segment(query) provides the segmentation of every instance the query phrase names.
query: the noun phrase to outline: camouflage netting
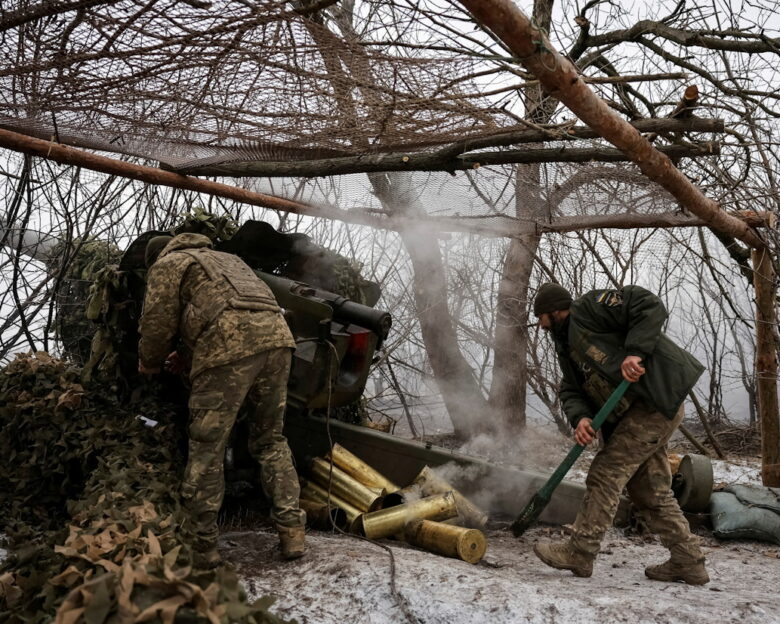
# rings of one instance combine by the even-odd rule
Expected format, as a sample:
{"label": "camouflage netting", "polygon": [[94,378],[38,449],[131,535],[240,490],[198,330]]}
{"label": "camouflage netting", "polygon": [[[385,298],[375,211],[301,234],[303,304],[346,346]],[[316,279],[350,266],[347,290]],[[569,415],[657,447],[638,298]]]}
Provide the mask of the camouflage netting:
{"label": "camouflage netting", "polygon": [[[97,385],[81,386],[79,370],[42,352],[19,356],[0,373],[0,451],[5,460],[0,468],[0,512],[11,553],[0,569],[0,620],[11,623],[56,621],[65,624],[81,621],[96,624],[107,622],[219,622],[272,623],[280,621],[266,611],[268,600],[249,605],[234,573],[228,569],[209,571],[193,568],[190,548],[178,531],[180,512],[175,494],[183,465],[174,408],[154,399],[153,387],[143,394],[149,398],[136,404],[119,403],[111,389]],[[148,427],[137,414],[159,423]]]}
{"label": "camouflage netting", "polygon": [[66,352],[71,354],[83,363],[90,355],[90,335],[95,331],[91,322],[95,317],[84,314],[83,304],[91,290],[93,282],[99,279],[107,266],[118,262],[122,252],[114,245],[106,241],[91,239],[78,239],[70,242],[64,241],[55,246],[51,255],[61,266],[66,267],[64,278],[59,285],[57,292],[58,303],[56,328],[57,336],[61,341]]}
{"label": "camouflage netting", "polygon": [[[248,160],[304,160],[355,153],[374,148],[407,149],[490,133],[517,125],[510,114],[499,107],[490,107],[469,79],[477,60],[459,52],[418,54],[391,50],[381,33],[375,33],[376,45],[365,46],[359,35],[370,28],[369,16],[346,3],[340,15],[341,33],[335,32],[316,9],[328,6],[340,12],[335,2],[260,0],[250,3],[235,0],[195,1],[163,0],[152,5],[136,0],[79,4],[75,14],[68,6],[52,7],[42,16],[24,0],[11,0],[0,20],[8,41],[20,42],[17,52],[0,61],[0,126],[47,138],[56,135],[61,142],[150,158],[176,168]],[[27,47],[27,38],[40,28],[48,34],[40,45]],[[377,4],[376,8],[389,22],[394,8]],[[152,55],[153,67],[143,66]]]}

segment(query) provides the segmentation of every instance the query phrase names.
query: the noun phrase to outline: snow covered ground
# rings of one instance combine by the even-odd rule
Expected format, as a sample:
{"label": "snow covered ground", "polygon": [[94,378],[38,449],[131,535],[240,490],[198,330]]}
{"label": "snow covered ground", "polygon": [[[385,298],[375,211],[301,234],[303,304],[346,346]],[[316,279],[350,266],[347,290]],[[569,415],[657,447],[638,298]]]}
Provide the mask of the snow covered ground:
{"label": "snow covered ground", "polygon": [[[276,535],[271,531],[224,534],[220,546],[224,557],[236,565],[252,598],[272,594],[278,598],[271,610],[282,617],[297,619],[301,624],[394,623],[409,621],[430,624],[515,624],[563,624],[627,622],[635,623],[780,623],[780,599],[776,585],[780,574],[780,547],[752,542],[718,542],[711,538],[704,538],[712,583],[701,588],[646,580],[643,567],[666,559],[666,551],[658,543],[644,543],[640,537],[624,537],[619,530],[610,530],[590,580],[543,566],[531,552],[535,541],[559,538],[561,534],[548,528],[533,528],[518,541],[507,531],[490,531],[488,553],[477,566],[433,555],[390,540],[381,542],[391,549],[395,558],[397,598],[390,591],[390,555],[376,545],[356,538],[313,531],[308,534],[309,553],[301,560],[286,563],[279,559]],[[406,618],[398,602],[404,601],[413,619]]]}
{"label": "snow covered ground", "polygon": [[[220,537],[220,549],[225,560],[236,567],[251,599],[270,594],[278,598],[270,610],[285,619],[295,619],[301,624],[393,624],[407,622],[425,624],[577,624],[625,622],[641,624],[780,624],[780,592],[776,589],[780,573],[780,546],[750,541],[718,541],[700,526],[711,583],[701,588],[646,580],[643,567],[666,560],[667,552],[654,539],[611,529],[606,538],[591,579],[577,578],[567,572],[547,568],[531,552],[534,542],[564,538],[559,528],[534,527],[518,540],[505,529],[488,530],[488,552],[477,566],[431,554],[388,539],[380,542],[394,553],[396,594],[391,591],[391,561],[388,552],[377,544],[349,536],[311,530],[307,535],[308,553],[303,559],[291,562],[280,560],[276,533],[269,527],[257,530],[227,533]],[[715,483],[758,483],[758,460],[714,461]],[[0,562],[7,555],[0,547]]]}
{"label": "snow covered ground", "polygon": [[[650,581],[643,575],[644,566],[665,561],[668,553],[654,538],[628,534],[613,528],[605,539],[591,579],[575,578],[571,573],[547,568],[531,552],[534,542],[564,538],[559,528],[535,527],[516,540],[508,530],[495,529],[488,532],[488,553],[477,566],[434,555],[391,540],[380,542],[392,551],[395,560],[397,595],[391,592],[390,555],[378,545],[349,536],[313,531],[308,534],[309,553],[301,561],[281,562],[275,533],[271,529],[224,534],[219,545],[225,559],[236,566],[251,596],[276,595],[273,613],[306,624],[384,623],[465,624],[515,624],[564,624],[628,622],[677,624],[714,623],[780,623],[780,593],[776,590],[780,573],[780,547],[759,542],[715,540],[704,526],[696,529],[702,536],[711,583],[701,588]],[[759,483],[759,460],[714,461],[715,486],[731,483]],[[583,480],[592,454],[582,460],[574,480]],[[400,603],[404,603],[412,618],[406,617]]]}

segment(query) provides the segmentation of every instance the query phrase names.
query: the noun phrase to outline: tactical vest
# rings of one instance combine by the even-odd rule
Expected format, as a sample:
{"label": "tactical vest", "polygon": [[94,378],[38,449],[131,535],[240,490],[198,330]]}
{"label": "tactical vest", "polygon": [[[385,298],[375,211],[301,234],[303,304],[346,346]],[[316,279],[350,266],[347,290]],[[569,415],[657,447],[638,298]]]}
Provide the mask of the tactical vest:
{"label": "tactical vest", "polygon": [[263,311],[280,313],[281,309],[278,305],[269,287],[237,256],[204,248],[175,250],[173,253],[185,253],[200,265],[210,280],[202,283],[194,292],[186,307],[189,338],[194,341],[226,309]]}

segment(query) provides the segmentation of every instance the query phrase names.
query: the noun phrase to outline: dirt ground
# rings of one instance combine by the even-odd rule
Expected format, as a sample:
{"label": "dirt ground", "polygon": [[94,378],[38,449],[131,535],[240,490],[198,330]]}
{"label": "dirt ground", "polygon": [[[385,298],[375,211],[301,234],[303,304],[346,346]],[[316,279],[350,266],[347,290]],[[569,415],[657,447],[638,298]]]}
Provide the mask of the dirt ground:
{"label": "dirt ground", "polygon": [[[643,573],[644,566],[665,560],[667,552],[658,544],[636,536],[627,538],[617,528],[609,532],[590,579],[577,578],[567,572],[550,569],[537,560],[532,551],[533,542],[561,537],[559,529],[537,527],[515,540],[507,530],[488,531],[488,553],[478,565],[441,557],[393,541],[383,540],[395,557],[397,597],[391,593],[391,561],[386,551],[377,545],[351,537],[315,531],[308,533],[309,552],[301,561],[281,562],[275,534],[270,530],[224,534],[221,540],[222,555],[238,569],[251,596],[271,594],[278,598],[271,611],[286,618],[296,618],[300,623],[340,624],[356,622],[378,624],[410,621],[431,624],[517,623],[562,624],[589,622],[686,623],[780,623],[780,597],[776,588],[780,572],[780,547],[756,542],[721,542],[706,536],[704,540],[712,582],[703,588],[647,580]],[[399,603],[404,601],[412,618],[406,617]]]}

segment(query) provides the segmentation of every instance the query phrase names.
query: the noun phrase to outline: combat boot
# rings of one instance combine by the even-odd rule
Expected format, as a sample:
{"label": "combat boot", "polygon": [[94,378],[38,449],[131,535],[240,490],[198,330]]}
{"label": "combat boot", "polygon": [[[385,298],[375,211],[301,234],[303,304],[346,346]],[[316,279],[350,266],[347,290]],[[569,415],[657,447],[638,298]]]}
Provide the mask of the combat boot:
{"label": "combat boot", "polygon": [[212,548],[201,552],[197,551],[193,551],[192,556],[192,566],[197,569],[204,570],[210,570],[216,568],[222,564],[222,560],[220,555],[216,548]]}
{"label": "combat boot", "polygon": [[547,565],[557,569],[571,570],[576,577],[590,577],[592,574],[594,556],[575,549],[568,542],[564,543],[551,543],[535,544],[533,549],[535,554]]}
{"label": "combat boot", "polygon": [[646,568],[645,575],[650,579],[667,582],[682,582],[692,585],[703,585],[711,581],[705,568],[703,556],[696,546],[696,555],[687,552],[684,547],[677,545],[672,547],[670,559],[664,563]]}
{"label": "combat boot", "polygon": [[277,529],[279,534],[281,551],[282,557],[287,560],[297,559],[305,554],[305,531],[304,526],[290,527],[286,527],[281,525],[277,525]]}

